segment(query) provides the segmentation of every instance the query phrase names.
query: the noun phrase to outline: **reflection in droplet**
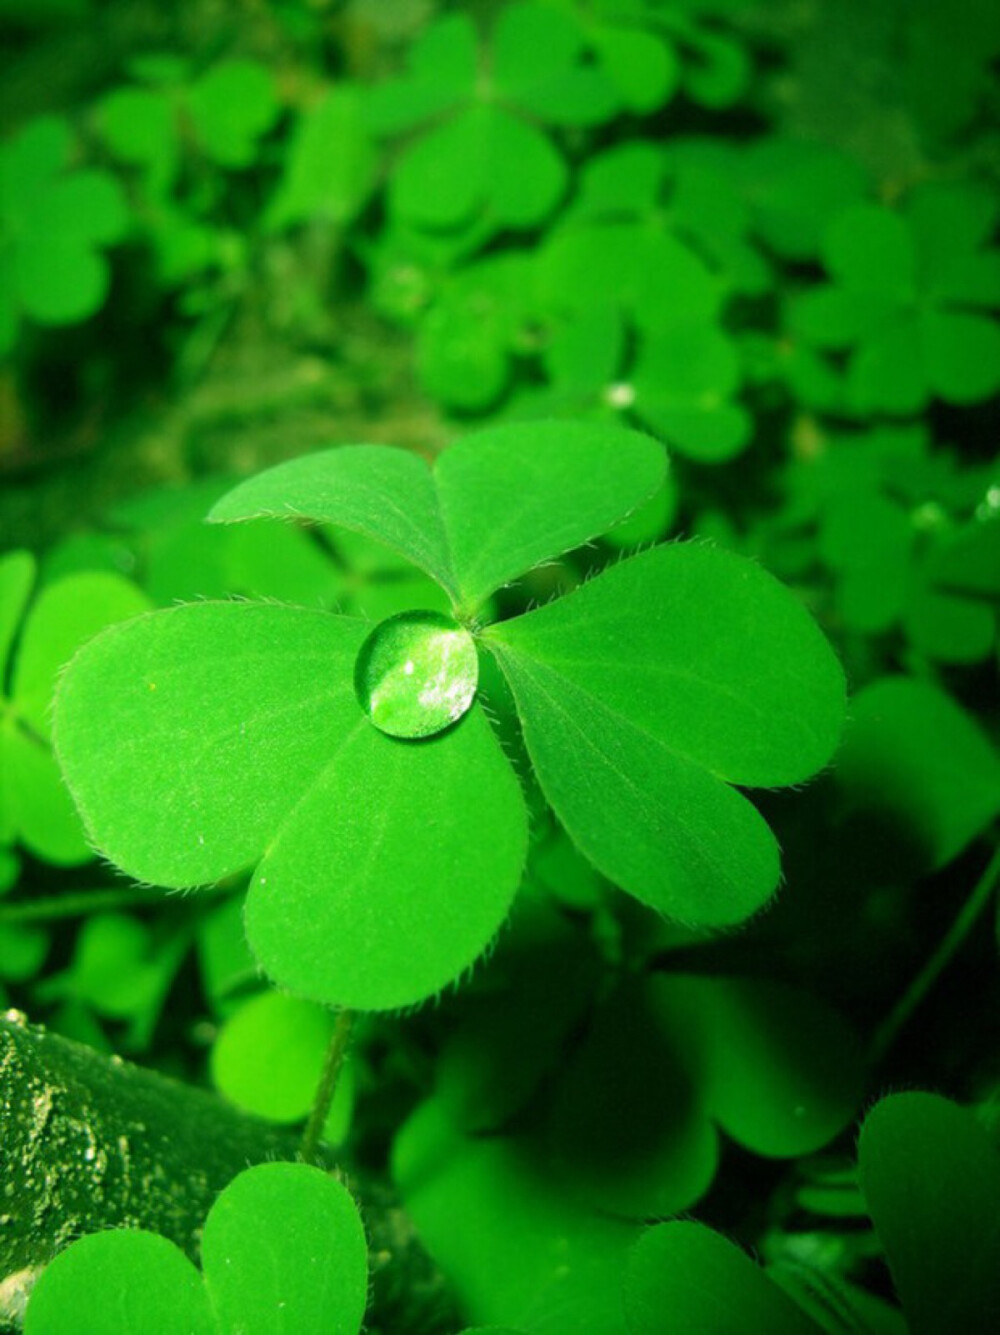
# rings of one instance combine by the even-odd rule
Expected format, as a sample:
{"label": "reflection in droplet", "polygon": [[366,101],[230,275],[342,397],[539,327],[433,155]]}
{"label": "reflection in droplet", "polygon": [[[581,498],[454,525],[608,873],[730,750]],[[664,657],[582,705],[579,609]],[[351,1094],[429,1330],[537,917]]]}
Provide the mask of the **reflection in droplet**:
{"label": "reflection in droplet", "polygon": [[429,610],[400,613],[381,622],[364,641],[355,666],[355,689],[361,705],[379,730],[399,738],[421,738],[440,732],[466,714],[475,696],[478,679],[478,659],[476,646],[469,632],[449,617]]}

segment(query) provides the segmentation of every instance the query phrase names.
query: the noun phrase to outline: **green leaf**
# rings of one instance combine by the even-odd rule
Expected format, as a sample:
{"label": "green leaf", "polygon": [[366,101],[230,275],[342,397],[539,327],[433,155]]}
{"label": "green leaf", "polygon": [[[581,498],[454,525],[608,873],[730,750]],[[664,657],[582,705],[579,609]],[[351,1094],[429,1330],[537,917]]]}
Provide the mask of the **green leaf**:
{"label": "green leaf", "polygon": [[1000,1197],[1000,1158],[987,1131],[969,1111],[933,1094],[905,1093],[885,1097],[866,1118],[859,1142],[860,1183],[878,1234],[887,1254],[895,1285],[913,1335],[951,1335],[959,1331],[989,1331],[1000,1327],[1000,1216],[995,1205]]}
{"label": "green leaf", "polygon": [[476,29],[471,15],[460,11],[443,15],[423,28],[408,49],[408,72],[403,78],[387,81],[365,90],[365,120],[375,134],[395,134],[437,116],[474,97],[477,74],[477,42]]}
{"label": "green leaf", "polygon": [[823,1147],[849,1124],[864,1090],[860,1044],[841,1018],[824,1002],[799,989],[765,980],[692,978],[681,981],[689,988],[690,1002],[677,1005],[681,1016],[697,1010],[702,1018],[705,1049],[705,1098],[714,1120],[729,1136],[759,1155],[790,1158],[810,1154]]}
{"label": "green leaf", "polygon": [[[334,1027],[334,1015],[325,1007],[271,990],[246,1001],[229,1017],[219,1033],[211,1051],[210,1068],[215,1085],[225,1097],[245,1111],[281,1124],[304,1120],[313,1106]],[[353,1096],[350,1064],[344,1064],[338,1076],[335,1096],[328,1123],[342,1140],[350,1119]]]}
{"label": "green leaf", "polygon": [[294,1330],[297,1335],[358,1335],[367,1301],[367,1262],[364,1229],[352,1197],[335,1178],[304,1164],[270,1163],[251,1168],[234,1179],[217,1198],[206,1220],[201,1245],[204,1279],[173,1243],[155,1234],[129,1228],[99,1232],[75,1241],[45,1268],[31,1295],[25,1321],[25,1335],[118,1335],[139,1330],[164,1335],[270,1335],[277,1330]]}
{"label": "green leaf", "polygon": [[849,405],[855,412],[868,415],[881,412],[904,416],[923,409],[928,400],[928,387],[921,344],[919,323],[907,317],[880,328],[860,342],[851,358],[848,369],[847,390]]}
{"label": "green leaf", "polygon": [[188,92],[187,105],[203,149],[208,156],[223,167],[239,169],[252,165],[257,153],[257,140],[271,128],[280,111],[273,74],[267,67],[254,61],[232,59],[211,67]]}
{"label": "green leaf", "polygon": [[452,1282],[468,1320],[523,1325],[535,1335],[626,1335],[618,1280],[627,1248],[637,1235],[635,1227],[582,1208],[557,1190],[528,1143],[514,1136],[464,1137],[455,1129],[439,1099],[424,1103],[403,1127],[393,1146],[393,1174],[407,1211],[427,1249]]}
{"label": "green leaf", "polygon": [[484,637],[511,682],[534,767],[546,796],[575,841],[605,875],[638,898],[682,920],[714,926],[741,921],[768,899],[778,878],[778,859],[773,837],[752,805],[725,785],[772,786],[800,782],[825,764],[837,742],[844,709],[843,675],[826,642],[797,601],[764,571],[719,549],[678,543],[624,561],[552,605],[486,630]]}
{"label": "green leaf", "polygon": [[67,780],[95,843],[129,874],[166,886],[203,885],[259,862],[247,906],[248,933],[255,953],[274,978],[310,997],[368,1009],[408,1005],[443,986],[469,965],[501,924],[519,880],[526,840],[524,807],[516,781],[480,710],[475,706],[461,725],[418,746],[391,740],[373,728],[354,695],[354,667],[368,623],[281,606],[204,603],[146,616],[91,640],[62,680],[56,707],[56,739]]}
{"label": "green leaf", "polygon": [[206,1221],[201,1247],[205,1280],[220,1335],[238,1331],[248,1335],[270,1335],[277,1330],[294,1331],[296,1335],[359,1335],[368,1297],[367,1250],[364,1230],[356,1205],[345,1187],[333,1177],[305,1164],[264,1163],[239,1175],[219,1196]]}
{"label": "green leaf", "polygon": [[636,415],[681,452],[700,462],[724,462],[739,453],[748,443],[753,424],[748,412],[729,400],[740,384],[739,360],[735,345],[722,331],[710,325],[677,325],[644,337],[633,373]]}
{"label": "green leaf", "polygon": [[688,1221],[673,1221],[657,1225],[645,1232],[631,1253],[625,1287],[625,1305],[630,1335],[670,1335],[677,1330],[696,1332],[701,1335],[818,1335],[820,1330],[736,1245],[704,1225]]}
{"label": "green leaf", "polygon": [[198,1271],[173,1243],[153,1233],[122,1229],[97,1233],[81,1238],[54,1258],[44,1269],[31,1294],[24,1325],[25,1335],[121,1335],[125,1331],[145,1331],[163,1335],[219,1335]]}
{"label": "green leaf", "polygon": [[901,835],[919,856],[920,867],[933,870],[949,863],[1000,813],[1000,756],[972,718],[945,693],[929,683],[902,677],[888,677],[867,686],[853,698],[850,720],[835,775],[845,812],[873,813],[897,840]]}
{"label": "green leaf", "polygon": [[572,1189],[599,1209],[638,1218],[667,1215],[691,1207],[711,1186],[719,1159],[717,1127],[756,1154],[788,1159],[818,1150],[843,1129],[854,1114],[862,1088],[859,1045],[839,1017],[825,1003],[795,988],[751,979],[659,974],[622,985],[598,1007],[592,1025],[562,1071],[555,1073],[547,1129],[548,1154]]}
{"label": "green leaf", "polygon": [[915,297],[916,257],[912,236],[905,220],[898,215],[873,205],[859,204],[843,210],[833,220],[824,236],[823,255],[827,270],[851,291],[884,293],[903,303]]}
{"label": "green leaf", "polygon": [[652,495],[666,473],[663,449],[648,437],[618,428],[576,423],[540,422],[492,428],[462,439],[440,455],[431,473],[419,459],[405,451],[375,446],[347,446],[283,464],[241,484],[216,504],[208,518],[217,522],[268,516],[293,516],[342,525],[379,540],[417,563],[465,606],[473,609],[498,587],[545,560],[580,545],[613,526]]}
{"label": "green leaf", "polygon": [[47,746],[21,729],[11,713],[0,721],[0,842],[20,840],[35,855],[57,865],[73,866],[90,860],[92,852],[54,758]]}
{"label": "green leaf", "polygon": [[991,318],[973,313],[928,310],[923,313],[920,323],[920,335],[927,380],[933,392],[948,403],[966,405],[990,398],[1000,389],[1000,330]]}
{"label": "green leaf", "polygon": [[171,162],[175,155],[175,135],[174,112],[170,100],[160,92],[142,88],[118,87],[102,100],[97,109],[100,130],[112,153],[126,162],[151,166]]}
{"label": "green leaf", "polygon": [[639,28],[621,27],[600,27],[593,32],[593,42],[603,69],[627,110],[640,115],[650,114],[665,104],[675,92],[679,81],[680,67],[673,47],[660,37]]}
{"label": "green leaf", "polygon": [[275,605],[204,603],[158,612],[110,629],[87,644],[62,677],[56,697],[54,737],[65,776],[93,840],[121,868],[137,878],[173,888],[210,883],[254,864],[361,714],[353,692],[354,661],[368,628],[365,622]]}
{"label": "green leaf", "polygon": [[666,474],[666,460],[661,446],[647,436],[616,427],[543,421],[486,429],[463,439],[439,456],[434,472],[452,563],[463,602],[474,607],[497,588],[544,561],[577,547],[614,526],[654,493]]}
{"label": "green leaf", "polygon": [[585,1039],[557,1073],[546,1125],[546,1142],[549,1158],[572,1194],[603,1213],[640,1219],[671,1214],[690,1207],[705,1194],[714,1179],[719,1159],[719,1140],[704,1099],[696,1013],[672,1004],[672,980],[657,978],[621,986],[598,1008]]}
{"label": "green leaf", "polygon": [[447,589],[451,583],[447,545],[431,473],[424,461],[408,451],[381,446],[349,445],[295,459],[253,476],[222,497],[208,514],[209,522],[229,522],[260,518],[305,519],[344,527],[380,541],[418,565]]}
{"label": "green leaf", "polygon": [[295,127],[289,146],[283,179],[266,213],[267,226],[277,229],[315,218],[342,225],[350,221],[363,207],[373,186],[377,162],[374,148],[365,125],[360,95],[351,88],[337,86],[328,90],[318,103],[305,111]]}
{"label": "green leaf", "polygon": [[273,840],[251,883],[246,913],[248,939],[258,960],[273,979],[299,994],[359,1009],[390,1009],[408,1005],[439,990],[473,963],[502,924],[519,883],[527,845],[526,813],[518,784],[478,705],[453,729],[415,745],[386,738],[364,720],[348,734]]}
{"label": "green leaf", "polygon": [[554,209],[567,185],[567,165],[544,133],[500,108],[488,105],[473,108],[430,132],[404,153],[393,174],[390,186],[390,209],[394,216],[423,228],[447,228],[470,224],[482,212],[494,229],[531,227],[541,222]]}
{"label": "green leaf", "polygon": [[543,122],[567,125],[596,125],[614,116],[618,103],[614,87],[601,68],[583,63],[585,45],[581,28],[571,15],[534,3],[514,3],[501,8],[492,34],[493,76],[499,96]]}
{"label": "green leaf", "polygon": [[56,325],[77,322],[94,314],[102,305],[110,284],[107,262],[83,243],[53,241],[41,234],[21,245],[18,256],[17,291],[23,309],[39,323]]}
{"label": "green leaf", "polygon": [[750,204],[756,233],[780,255],[791,260],[805,260],[817,257],[823,232],[831,218],[863,195],[866,184],[864,170],[852,156],[821,143],[804,140],[765,138],[750,146],[743,158],[741,176],[745,194]]}
{"label": "green leaf", "polygon": [[44,588],[36,599],[23,629],[12,678],[12,695],[20,715],[40,737],[48,738],[50,725],[49,712],[59,672],[81,645],[110,624],[126,620],[150,609],[149,601],[139,588],[123,577],[110,573],[93,571],[68,576]]}

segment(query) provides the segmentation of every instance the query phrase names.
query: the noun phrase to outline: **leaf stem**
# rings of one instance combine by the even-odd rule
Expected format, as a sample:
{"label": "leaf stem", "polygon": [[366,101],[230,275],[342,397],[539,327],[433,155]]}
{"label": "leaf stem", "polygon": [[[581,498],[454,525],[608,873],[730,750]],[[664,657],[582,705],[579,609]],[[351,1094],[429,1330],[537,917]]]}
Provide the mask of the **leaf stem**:
{"label": "leaf stem", "polygon": [[311,1111],[303,1134],[299,1153],[303,1162],[311,1164],[315,1163],[323,1129],[335,1094],[339,1075],[349,1044],[354,1015],[350,1009],[343,1009],[338,1013]]}
{"label": "leaf stem", "polygon": [[[0,903],[0,925],[37,922],[84,916],[92,912],[131,907],[162,907],[183,898],[183,902],[189,902],[188,897],[172,896],[145,887],[128,887],[75,891],[63,894],[9,903]],[[232,887],[226,886],[210,886],[199,891],[199,898]]]}
{"label": "leaf stem", "polygon": [[998,845],[957,916],[932,955],[893,1008],[876,1030],[872,1040],[869,1056],[871,1065],[877,1065],[884,1057],[968,935],[976,921],[987,906],[1000,880],[1000,845]]}

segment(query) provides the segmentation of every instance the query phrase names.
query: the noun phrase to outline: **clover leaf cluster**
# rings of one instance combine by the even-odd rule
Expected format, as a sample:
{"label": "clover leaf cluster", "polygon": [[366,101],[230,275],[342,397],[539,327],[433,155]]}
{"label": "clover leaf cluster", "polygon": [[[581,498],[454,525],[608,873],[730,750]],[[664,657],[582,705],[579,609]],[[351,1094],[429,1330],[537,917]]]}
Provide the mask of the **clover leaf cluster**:
{"label": "clover leaf cluster", "polygon": [[[239,485],[211,510],[216,523],[280,516],[351,527],[392,546],[430,575],[450,597],[454,621],[415,644],[409,632],[372,663],[370,622],[278,604],[193,604],[143,617],[92,641],[61,680],[55,712],[57,743],[66,778],[96,846],[131,875],[165,886],[204,885],[256,865],[245,917],[251,948],[269,975],[304,996],[364,1009],[396,1008],[420,1000],[459,976],[496,936],[521,880],[527,848],[527,814],[520,784],[475,693],[477,653],[493,654],[514,697],[533,771],[542,792],[587,858],[622,888],[662,914],[719,927],[745,920],[770,898],[780,877],[777,844],[755,807],[731,785],[765,787],[799,782],[823,767],[837,742],[843,710],[843,679],[832,652],[799,604],[759,568],[705,545],[667,545],[618,563],[561,600],[517,618],[480,622],[487,597],[541,561],[580,545],[623,518],[658,489],[666,466],[662,449],[646,437],[613,429],[546,423],[481,432],[444,450],[431,469],[413,455],[386,447],[352,446],[292,461]],[[376,688],[395,694],[382,718],[372,696]]]}

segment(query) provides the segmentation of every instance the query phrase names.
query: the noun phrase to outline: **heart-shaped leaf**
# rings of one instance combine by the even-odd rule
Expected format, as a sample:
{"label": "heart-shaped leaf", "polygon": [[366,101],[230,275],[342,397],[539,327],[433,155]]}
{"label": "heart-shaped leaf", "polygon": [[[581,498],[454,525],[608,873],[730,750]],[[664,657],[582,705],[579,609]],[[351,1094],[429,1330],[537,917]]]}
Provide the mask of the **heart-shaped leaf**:
{"label": "heart-shaped leaf", "polygon": [[990,1136],[970,1111],[936,1095],[913,1092],[888,1096],[876,1105],[865,1121],[858,1146],[861,1186],[879,1236],[886,1251],[896,1288],[913,1335],[952,1335],[956,1332],[988,1332],[1000,1328],[1000,1158]]}
{"label": "heart-shaped leaf", "polygon": [[710,1335],[819,1335],[820,1328],[732,1242],[704,1225],[688,1221],[672,1221],[649,1228],[632,1250],[625,1286],[625,1304],[630,1335],[673,1335],[682,1331]]}
{"label": "heart-shaped leaf", "polygon": [[680,919],[712,926],[741,921],[771,895],[778,877],[777,847],[762,817],[728,784],[771,786],[800,782],[825,764],[836,745],[844,711],[844,677],[827,643],[798,602],[767,573],[722,550],[694,544],[666,545],[618,564],[556,603],[486,630],[483,640],[494,650],[515,694],[531,760],[547,798],[578,845],[606,876],[639,899]]}

